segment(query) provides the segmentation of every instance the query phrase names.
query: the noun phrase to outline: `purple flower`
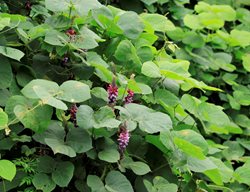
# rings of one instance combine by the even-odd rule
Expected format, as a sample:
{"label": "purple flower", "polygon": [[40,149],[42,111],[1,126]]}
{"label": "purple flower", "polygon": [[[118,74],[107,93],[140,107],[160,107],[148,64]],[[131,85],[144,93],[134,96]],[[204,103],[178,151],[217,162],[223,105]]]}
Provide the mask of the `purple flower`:
{"label": "purple flower", "polygon": [[121,126],[120,129],[119,135],[117,141],[118,139],[119,149],[120,155],[120,159],[124,158],[123,157],[124,152],[126,148],[128,145],[130,137],[129,131],[123,126]]}
{"label": "purple flower", "polygon": [[118,87],[115,85],[109,84],[109,85],[107,89],[108,93],[108,97],[109,101],[110,104],[115,103],[118,96]]}
{"label": "purple flower", "polygon": [[133,91],[129,89],[127,92],[128,93],[124,100],[125,100],[125,104],[128,104],[133,102],[134,91],[133,93]]}
{"label": "purple flower", "polygon": [[73,104],[70,109],[70,117],[73,122],[75,127],[79,127],[77,125],[76,119],[76,115],[78,108],[76,105],[77,104]]}

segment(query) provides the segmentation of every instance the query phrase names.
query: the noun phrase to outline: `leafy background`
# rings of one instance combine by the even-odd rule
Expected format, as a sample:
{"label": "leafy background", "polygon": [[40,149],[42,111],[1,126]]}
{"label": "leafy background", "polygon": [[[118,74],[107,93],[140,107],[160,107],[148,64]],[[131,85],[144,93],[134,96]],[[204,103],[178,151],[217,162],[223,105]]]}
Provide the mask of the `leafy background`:
{"label": "leafy background", "polygon": [[[56,191],[109,191],[126,192],[137,191],[142,192],[167,191],[171,192],[182,191],[187,192],[200,191],[247,192],[250,187],[249,135],[250,75],[250,16],[248,0],[204,0],[200,1],[176,0],[118,0],[114,1],[80,0],[48,0],[32,1],[20,0],[14,1],[1,1],[0,8],[0,148],[1,157],[0,164],[0,191],[41,191],[45,192]],[[122,159],[118,151],[118,132],[120,124],[125,124],[130,133],[130,141]],[[118,86],[118,98],[115,105],[108,105],[108,97],[107,86],[113,82]],[[123,100],[128,89],[135,93],[133,104],[124,104]],[[77,128],[70,117],[69,108],[76,103],[78,107],[76,115]]]}

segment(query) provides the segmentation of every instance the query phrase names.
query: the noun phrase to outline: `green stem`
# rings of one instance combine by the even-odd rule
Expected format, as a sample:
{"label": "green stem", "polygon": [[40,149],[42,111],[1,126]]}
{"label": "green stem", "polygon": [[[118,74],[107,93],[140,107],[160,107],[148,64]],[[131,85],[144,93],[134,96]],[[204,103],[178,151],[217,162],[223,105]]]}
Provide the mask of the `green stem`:
{"label": "green stem", "polygon": [[3,188],[3,192],[7,192],[6,189],[5,183],[3,178],[2,177]]}
{"label": "green stem", "polygon": [[105,176],[106,176],[107,168],[107,166],[105,164],[103,172],[100,179],[103,181]]}
{"label": "green stem", "polygon": [[128,154],[129,156],[137,159],[147,164],[147,161],[146,161],[142,158],[136,155],[132,154]]}

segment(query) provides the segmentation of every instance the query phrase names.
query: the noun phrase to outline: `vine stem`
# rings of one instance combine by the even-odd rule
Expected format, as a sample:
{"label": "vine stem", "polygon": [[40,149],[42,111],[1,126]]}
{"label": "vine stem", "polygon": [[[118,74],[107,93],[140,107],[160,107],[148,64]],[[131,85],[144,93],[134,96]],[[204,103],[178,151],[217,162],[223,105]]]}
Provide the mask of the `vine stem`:
{"label": "vine stem", "polygon": [[103,172],[100,179],[103,181],[105,176],[106,176],[107,168],[107,166],[105,164]]}
{"label": "vine stem", "polygon": [[6,189],[5,183],[3,178],[2,177],[3,187],[3,192],[7,192]]}

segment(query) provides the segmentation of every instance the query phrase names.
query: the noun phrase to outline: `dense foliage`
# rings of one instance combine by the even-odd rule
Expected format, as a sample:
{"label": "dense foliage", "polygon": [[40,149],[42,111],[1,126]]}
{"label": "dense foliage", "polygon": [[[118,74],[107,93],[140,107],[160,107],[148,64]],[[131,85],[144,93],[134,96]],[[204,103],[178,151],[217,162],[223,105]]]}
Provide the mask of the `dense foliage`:
{"label": "dense foliage", "polygon": [[145,192],[187,192],[202,191],[245,192],[250,190],[250,143],[249,139],[250,133],[250,13],[248,0],[205,0],[197,2],[186,0],[121,0],[117,1],[77,0],[0,0],[0,178],[0,191],[23,191],[28,192],[39,191],[48,192],[52,191]]}

